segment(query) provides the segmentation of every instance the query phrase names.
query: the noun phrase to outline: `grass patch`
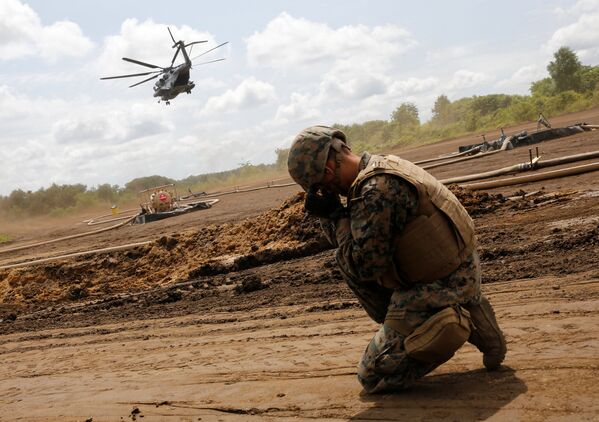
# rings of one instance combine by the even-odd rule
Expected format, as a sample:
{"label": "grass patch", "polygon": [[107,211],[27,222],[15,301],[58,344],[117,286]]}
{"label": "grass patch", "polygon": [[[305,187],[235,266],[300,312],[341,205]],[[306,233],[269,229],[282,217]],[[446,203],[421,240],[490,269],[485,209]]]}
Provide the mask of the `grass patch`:
{"label": "grass patch", "polygon": [[11,241],[12,239],[9,235],[0,233],[0,244],[3,243]]}

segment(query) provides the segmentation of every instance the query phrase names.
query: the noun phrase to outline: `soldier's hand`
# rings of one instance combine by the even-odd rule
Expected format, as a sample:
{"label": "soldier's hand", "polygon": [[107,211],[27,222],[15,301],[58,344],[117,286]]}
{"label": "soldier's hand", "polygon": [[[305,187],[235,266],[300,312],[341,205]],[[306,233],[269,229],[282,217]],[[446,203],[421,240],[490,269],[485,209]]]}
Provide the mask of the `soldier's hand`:
{"label": "soldier's hand", "polygon": [[333,219],[337,219],[345,214],[345,207],[342,205],[338,195],[330,192],[321,192],[317,189],[311,188],[306,195],[304,207],[308,213],[314,216]]}

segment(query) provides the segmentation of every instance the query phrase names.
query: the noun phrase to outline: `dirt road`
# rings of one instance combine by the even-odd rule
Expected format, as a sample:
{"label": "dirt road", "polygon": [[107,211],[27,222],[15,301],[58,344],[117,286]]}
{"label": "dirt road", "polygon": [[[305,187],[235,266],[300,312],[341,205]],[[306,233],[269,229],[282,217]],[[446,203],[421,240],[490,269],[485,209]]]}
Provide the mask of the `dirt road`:
{"label": "dirt road", "polygon": [[[281,306],[260,308],[253,311],[222,312],[87,327],[7,335],[3,337],[0,350],[3,359],[0,387],[3,419],[44,420],[128,420],[135,407],[149,420],[385,420],[596,420],[599,410],[596,381],[599,374],[597,325],[599,275],[594,273],[594,278],[578,276],[495,283],[485,289],[494,303],[508,338],[510,349],[505,367],[500,372],[488,373],[481,369],[480,353],[468,344],[450,361],[407,392],[380,396],[362,396],[355,375],[355,365],[365,345],[377,327],[356,308],[306,313],[306,306]],[[352,301],[326,303],[332,306]]]}
{"label": "dirt road", "polygon": [[[366,316],[336,271],[332,251],[322,242],[315,223],[303,215],[296,187],[228,196],[212,209],[168,220],[16,253],[0,255],[0,264],[71,251],[150,240],[151,244],[121,251],[0,271],[0,420],[52,421],[185,420],[259,421],[264,420],[530,420],[599,420],[599,329],[599,175],[590,174],[473,194],[455,190],[474,218],[479,234],[484,290],[494,305],[510,346],[504,368],[490,374],[483,369],[479,351],[467,344],[453,358],[405,392],[374,396],[363,395],[355,376],[355,366],[377,325]],[[527,159],[527,149],[516,149],[487,158],[430,171],[439,178],[503,167]],[[539,145],[547,158],[599,149],[599,132],[589,132]],[[404,157],[415,160],[453,151],[472,139],[461,139],[401,152]],[[81,228],[67,225],[35,234],[36,241],[75,232]],[[562,117],[563,124],[579,122],[599,123],[599,111]],[[16,244],[33,240],[32,233],[27,233]]]}

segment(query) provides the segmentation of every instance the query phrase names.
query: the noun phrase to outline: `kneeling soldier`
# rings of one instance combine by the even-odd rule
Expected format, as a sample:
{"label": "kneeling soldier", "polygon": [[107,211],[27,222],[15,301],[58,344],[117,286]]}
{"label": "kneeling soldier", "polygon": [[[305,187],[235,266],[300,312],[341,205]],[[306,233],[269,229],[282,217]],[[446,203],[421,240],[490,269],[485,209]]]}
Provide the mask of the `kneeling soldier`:
{"label": "kneeling soldier", "polygon": [[[336,260],[347,283],[371,318],[382,325],[368,345],[358,368],[358,379],[369,394],[389,389],[404,388],[451,358],[466,341],[472,342],[483,354],[483,362],[488,371],[500,367],[506,352],[506,344],[490,303],[481,293],[481,273],[473,221],[455,196],[440,182],[418,166],[393,155],[356,155],[351,152],[343,132],[326,126],[313,126],[302,131],[295,139],[289,151],[288,169],[291,176],[306,192],[305,207],[308,213],[319,217],[326,236],[337,249]],[[339,195],[346,197],[346,206],[341,203]]]}

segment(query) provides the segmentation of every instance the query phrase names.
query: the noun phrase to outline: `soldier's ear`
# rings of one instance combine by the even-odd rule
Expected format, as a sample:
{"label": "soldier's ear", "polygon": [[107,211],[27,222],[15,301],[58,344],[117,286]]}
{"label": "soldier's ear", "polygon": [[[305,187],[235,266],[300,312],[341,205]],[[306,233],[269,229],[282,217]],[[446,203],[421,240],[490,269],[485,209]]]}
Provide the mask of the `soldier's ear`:
{"label": "soldier's ear", "polygon": [[325,170],[324,168],[325,175],[328,174],[333,175],[334,173],[335,166],[332,161],[327,161],[325,165]]}

